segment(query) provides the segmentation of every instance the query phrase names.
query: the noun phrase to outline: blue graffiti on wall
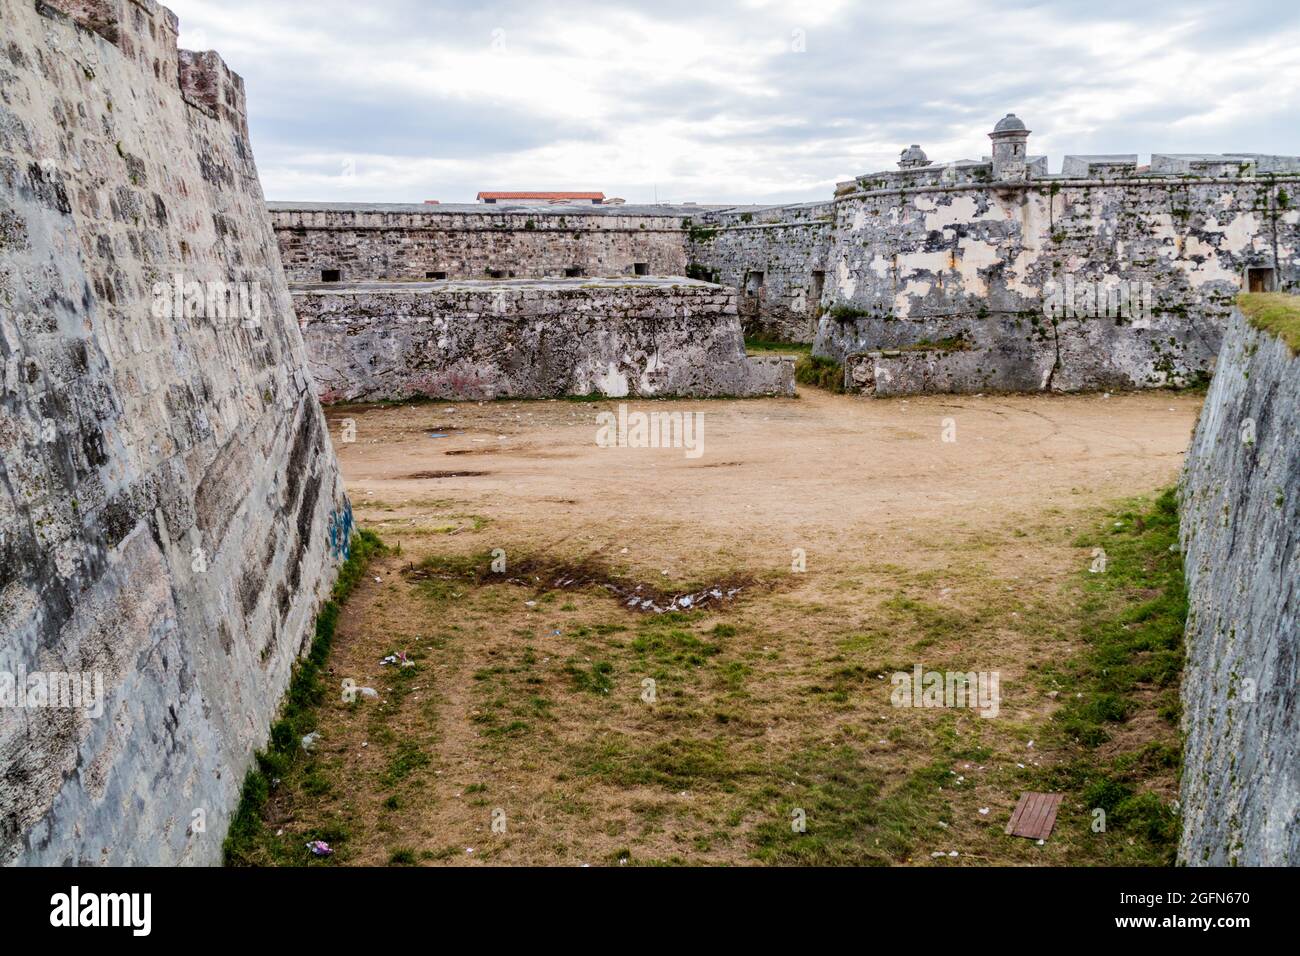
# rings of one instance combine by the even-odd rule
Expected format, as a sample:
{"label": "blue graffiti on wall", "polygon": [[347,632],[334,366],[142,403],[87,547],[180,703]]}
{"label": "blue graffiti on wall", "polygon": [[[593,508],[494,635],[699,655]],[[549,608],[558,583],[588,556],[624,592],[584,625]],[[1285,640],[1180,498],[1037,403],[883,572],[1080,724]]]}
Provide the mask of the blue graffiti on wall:
{"label": "blue graffiti on wall", "polygon": [[342,509],[332,511],[330,516],[328,533],[330,550],[335,559],[341,562],[347,560],[350,556],[350,540],[353,527],[353,519],[350,501],[345,498]]}

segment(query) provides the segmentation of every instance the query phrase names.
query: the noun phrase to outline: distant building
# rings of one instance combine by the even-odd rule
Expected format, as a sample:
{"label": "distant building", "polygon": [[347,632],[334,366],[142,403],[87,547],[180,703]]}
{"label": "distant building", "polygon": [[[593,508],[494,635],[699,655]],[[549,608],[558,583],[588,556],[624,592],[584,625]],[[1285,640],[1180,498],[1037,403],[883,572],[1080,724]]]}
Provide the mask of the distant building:
{"label": "distant building", "polygon": [[503,202],[518,205],[585,204],[600,205],[605,201],[605,195],[601,192],[480,192],[477,196],[478,202],[488,204]]}
{"label": "distant building", "polygon": [[436,200],[425,200],[423,204],[430,205],[436,205],[440,204],[440,201]]}

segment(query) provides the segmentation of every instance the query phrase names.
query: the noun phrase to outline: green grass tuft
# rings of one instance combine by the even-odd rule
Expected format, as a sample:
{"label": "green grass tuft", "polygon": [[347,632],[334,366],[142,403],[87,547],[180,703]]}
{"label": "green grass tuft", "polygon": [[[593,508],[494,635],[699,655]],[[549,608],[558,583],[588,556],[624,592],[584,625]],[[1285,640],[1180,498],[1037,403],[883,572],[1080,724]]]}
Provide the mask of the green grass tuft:
{"label": "green grass tuft", "polygon": [[819,387],[841,395],[845,391],[843,367],[832,359],[811,355],[799,357],[795,366],[795,380],[800,384]]}

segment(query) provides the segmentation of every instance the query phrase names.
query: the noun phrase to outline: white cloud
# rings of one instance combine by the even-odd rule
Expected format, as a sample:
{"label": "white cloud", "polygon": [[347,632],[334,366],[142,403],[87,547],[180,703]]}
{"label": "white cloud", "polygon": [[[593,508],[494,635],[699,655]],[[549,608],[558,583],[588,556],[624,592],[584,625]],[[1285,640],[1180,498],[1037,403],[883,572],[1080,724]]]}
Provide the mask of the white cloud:
{"label": "white cloud", "polygon": [[250,119],[266,192],[269,198],[372,201],[469,200],[481,188],[597,188],[632,200],[765,201],[824,198],[837,179],[893,165],[899,148],[919,141],[934,160],[986,154],[988,128],[1003,112],[1017,111],[1034,131],[1030,149],[1060,158],[1064,152],[1251,151],[1300,153],[1295,117],[1300,101],[1300,15],[1291,2],[1139,4],[1110,0],[1044,5],[1013,0],[918,0],[889,9],[837,0],[733,0],[729,2],[557,0],[548,4],[378,0],[365,4],[335,0],[170,0],[182,22],[181,44],[215,48],[248,80]]}

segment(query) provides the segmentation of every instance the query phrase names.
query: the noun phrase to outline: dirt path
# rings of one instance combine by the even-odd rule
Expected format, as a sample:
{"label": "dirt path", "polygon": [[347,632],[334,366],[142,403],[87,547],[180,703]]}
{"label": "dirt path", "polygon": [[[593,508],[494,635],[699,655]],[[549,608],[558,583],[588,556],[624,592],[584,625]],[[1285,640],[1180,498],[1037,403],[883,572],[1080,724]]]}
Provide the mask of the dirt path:
{"label": "dirt path", "polygon": [[[359,521],[402,551],[383,560],[343,616],[332,671],[381,688],[384,702],[327,706],[319,794],[299,794],[289,828],[307,832],[325,819],[348,821],[339,837],[345,862],[930,862],[960,845],[959,862],[1065,862],[1079,849],[1063,839],[1039,848],[1000,835],[1024,774],[1054,758],[1027,745],[1055,704],[1038,672],[1077,649],[1062,597],[1087,556],[1073,540],[1114,499],[1148,493],[1175,480],[1201,398],[1167,393],[1066,397],[931,397],[905,401],[870,401],[807,390],[795,400],[629,403],[631,410],[703,412],[703,451],[596,447],[597,415],[619,403],[537,402],[329,409],[329,419]],[[474,579],[496,548],[511,567],[526,559],[600,567],[617,579],[675,594],[739,574],[759,581],[730,606],[667,619],[633,613],[600,589],[548,590]],[[888,674],[914,665],[1002,674],[1001,717],[891,708]],[[417,660],[404,675],[377,662],[402,649]],[[793,811],[806,812],[807,832],[791,843]],[[357,441],[339,443],[351,420]],[[434,570],[413,573],[430,556]]]}

